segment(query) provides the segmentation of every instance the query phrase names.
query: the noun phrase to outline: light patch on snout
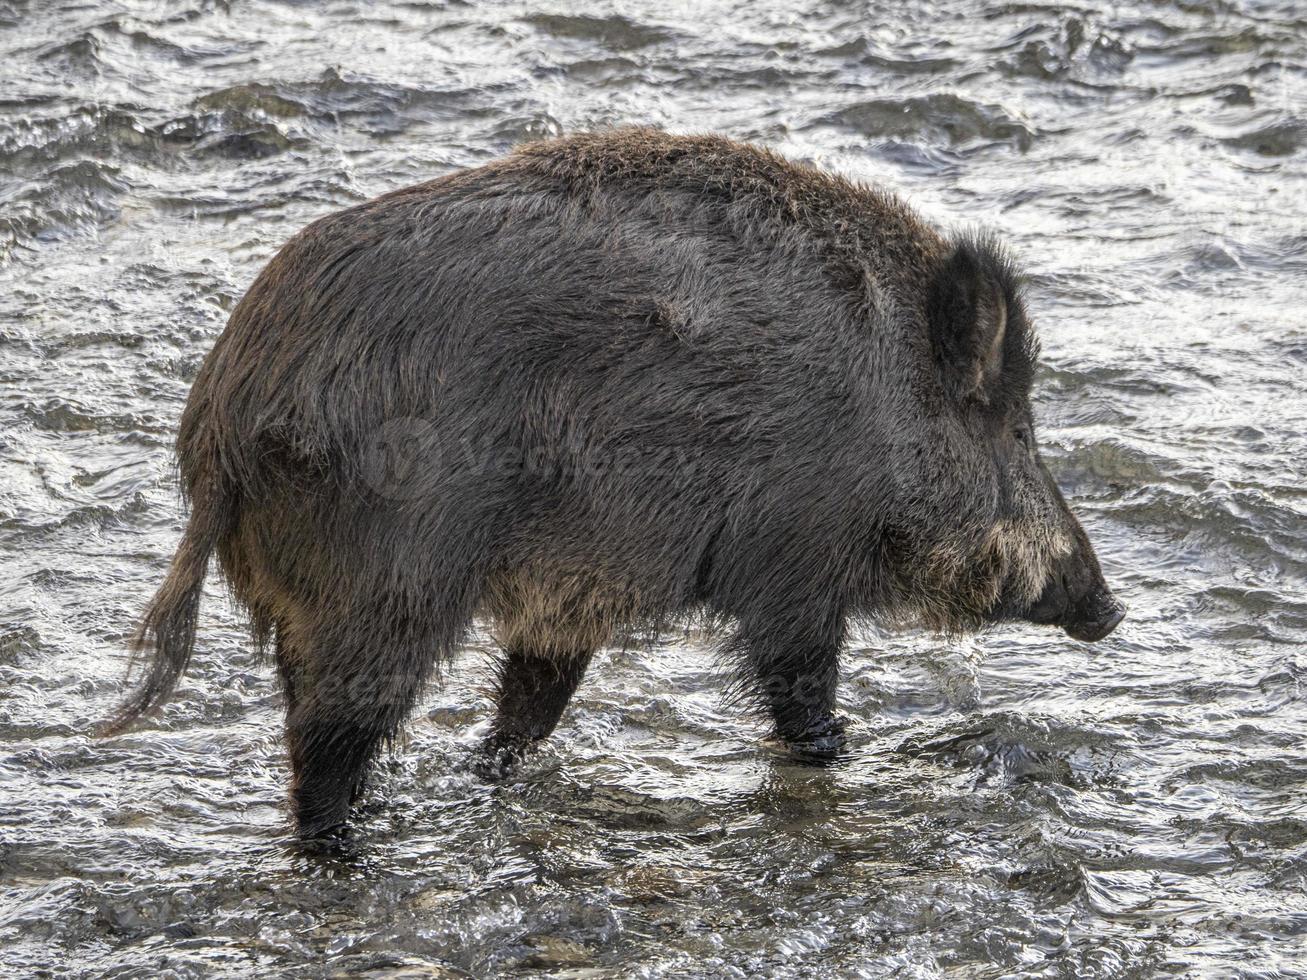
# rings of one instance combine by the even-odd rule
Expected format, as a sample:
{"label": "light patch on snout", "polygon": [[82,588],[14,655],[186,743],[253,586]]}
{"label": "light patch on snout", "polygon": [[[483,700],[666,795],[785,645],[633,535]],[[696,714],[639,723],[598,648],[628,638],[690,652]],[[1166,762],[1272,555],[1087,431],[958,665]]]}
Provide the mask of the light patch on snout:
{"label": "light patch on snout", "polygon": [[1002,571],[999,589],[1015,596],[1028,605],[1034,603],[1042,593],[1056,567],[1057,562],[1070,554],[1074,545],[1073,537],[1061,525],[1035,520],[1000,520],[991,527],[987,536],[986,549],[997,557],[997,562]]}
{"label": "light patch on snout", "polygon": [[1002,600],[1013,598],[1028,605],[1038,599],[1059,561],[1071,553],[1073,537],[1058,525],[1035,520],[1001,520],[977,532],[939,543],[896,568],[892,600],[881,615],[900,625],[918,625],[952,636],[976,631],[988,623]]}

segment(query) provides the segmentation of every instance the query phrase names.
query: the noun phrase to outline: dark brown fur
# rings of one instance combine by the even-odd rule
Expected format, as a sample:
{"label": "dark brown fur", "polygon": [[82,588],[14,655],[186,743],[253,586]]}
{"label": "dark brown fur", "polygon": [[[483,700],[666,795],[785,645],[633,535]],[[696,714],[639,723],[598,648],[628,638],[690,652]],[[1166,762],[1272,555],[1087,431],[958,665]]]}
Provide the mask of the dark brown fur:
{"label": "dark brown fur", "polygon": [[150,674],[116,721],[119,728],[167,697],[191,655],[202,575],[211,551],[252,620],[256,642],[274,647],[285,689],[297,819],[306,834],[341,824],[375,750],[394,735],[420,690],[458,646],[474,616],[486,616],[505,651],[494,742],[512,748],[549,734],[595,650],[617,637],[698,614],[722,625],[741,688],[769,710],[780,736],[815,753],[834,751],[841,727],[833,713],[838,654],[851,616],[912,620],[953,632],[1020,615],[1100,633],[1111,612],[1092,551],[1034,451],[1028,397],[1036,349],[1012,263],[986,238],[945,239],[894,197],[724,138],[633,129],[530,144],[503,160],[383,196],[313,223],[283,247],[251,287],[198,374],[179,431],[178,456],[193,515],[169,576],[147,613],[138,644],[154,651]]}

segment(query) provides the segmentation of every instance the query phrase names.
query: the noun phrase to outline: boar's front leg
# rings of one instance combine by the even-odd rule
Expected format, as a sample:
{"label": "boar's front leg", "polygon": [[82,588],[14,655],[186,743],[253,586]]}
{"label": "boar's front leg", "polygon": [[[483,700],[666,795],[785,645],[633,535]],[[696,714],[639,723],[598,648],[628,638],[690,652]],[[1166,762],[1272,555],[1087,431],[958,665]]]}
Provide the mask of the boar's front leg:
{"label": "boar's front leg", "polygon": [[730,646],[739,664],[742,685],[751,690],[772,716],[776,735],[802,757],[820,761],[836,756],[843,747],[845,722],[835,714],[839,654],[843,638],[842,617],[821,608],[794,608],[783,604],[742,620]]}
{"label": "boar's front leg", "polygon": [[583,677],[592,655],[589,651],[561,655],[553,654],[541,655],[519,650],[508,650],[500,663],[497,688],[498,705],[487,746],[493,753],[510,756],[519,754],[532,743],[547,737],[556,727],[567,704]]}

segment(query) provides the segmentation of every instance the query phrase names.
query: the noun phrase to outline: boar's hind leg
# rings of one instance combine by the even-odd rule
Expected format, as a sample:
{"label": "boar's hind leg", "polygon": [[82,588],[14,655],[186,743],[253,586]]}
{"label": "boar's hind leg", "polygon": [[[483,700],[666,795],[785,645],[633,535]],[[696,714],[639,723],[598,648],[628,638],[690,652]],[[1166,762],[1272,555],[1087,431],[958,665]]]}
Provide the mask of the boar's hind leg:
{"label": "boar's hind leg", "polygon": [[565,655],[536,655],[514,650],[506,653],[499,666],[497,714],[492,726],[488,747],[494,752],[519,753],[532,743],[545,738],[554,730],[567,704],[581,680],[592,656],[589,651]]}
{"label": "boar's hind leg", "polygon": [[493,633],[504,654],[499,665],[497,689],[497,712],[486,747],[503,762],[552,733],[594,654],[610,634],[617,607],[611,592],[584,571],[530,566],[492,577],[486,601],[494,623]]}
{"label": "boar's hind leg", "polygon": [[361,792],[369,766],[382,745],[395,737],[437,659],[431,638],[412,635],[403,626],[403,615],[392,610],[371,615],[365,612],[342,616],[337,624],[319,627],[303,665],[289,665],[287,739],[293,774],[291,800],[300,833],[304,837],[317,837],[346,823],[350,807]]}

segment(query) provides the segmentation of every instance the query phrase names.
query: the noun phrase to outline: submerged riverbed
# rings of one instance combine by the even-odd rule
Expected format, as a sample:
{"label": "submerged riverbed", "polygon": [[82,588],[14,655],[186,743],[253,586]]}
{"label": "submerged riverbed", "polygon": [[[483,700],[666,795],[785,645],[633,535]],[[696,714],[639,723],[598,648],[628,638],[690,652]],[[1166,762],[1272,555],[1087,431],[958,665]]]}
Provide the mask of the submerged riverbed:
{"label": "submerged riverbed", "polygon": [[[16,976],[476,975],[516,971],[578,976],[1302,976],[1307,970],[1307,326],[1307,14],[1294,2],[951,3],[851,6],[806,0],[653,5],[310,2],[9,2],[0,2],[0,973]],[[1008,627],[957,645],[923,635],[861,634],[847,654],[842,692],[852,751],[831,769],[805,767],[760,740],[762,725],[723,703],[711,651],[693,636],[600,655],[550,746],[502,783],[478,778],[471,765],[488,720],[486,644],[477,637],[377,774],[351,852],[328,858],[300,852],[289,840],[279,695],[215,580],[209,586],[193,668],[163,715],[116,739],[92,736],[123,690],[124,640],[163,573],[182,526],[170,450],[189,383],[235,302],[278,245],[312,218],[384,191],[497,156],[525,138],[630,122],[729,133],[903,193],[934,221],[997,229],[1024,259],[1045,353],[1036,406],[1047,454],[1131,615],[1111,639],[1092,647],[1034,627]]]}

